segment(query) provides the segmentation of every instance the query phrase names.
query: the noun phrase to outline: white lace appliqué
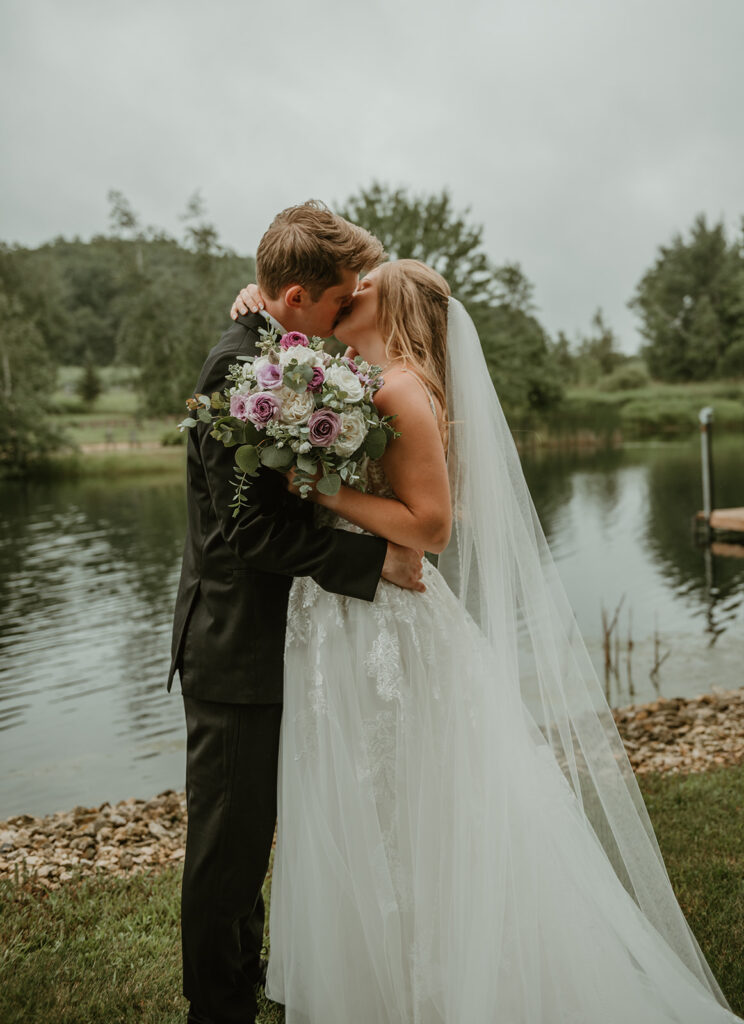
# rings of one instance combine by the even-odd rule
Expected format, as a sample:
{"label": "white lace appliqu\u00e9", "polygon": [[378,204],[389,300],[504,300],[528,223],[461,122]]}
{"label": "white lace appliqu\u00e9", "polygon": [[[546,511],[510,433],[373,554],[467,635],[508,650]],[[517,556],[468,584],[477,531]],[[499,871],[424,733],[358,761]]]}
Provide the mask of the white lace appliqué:
{"label": "white lace appliqu\u00e9", "polygon": [[370,676],[375,679],[376,691],[384,701],[401,700],[401,690],[398,684],[400,676],[400,651],[398,639],[391,632],[384,630],[374,641],[365,660],[365,667]]}

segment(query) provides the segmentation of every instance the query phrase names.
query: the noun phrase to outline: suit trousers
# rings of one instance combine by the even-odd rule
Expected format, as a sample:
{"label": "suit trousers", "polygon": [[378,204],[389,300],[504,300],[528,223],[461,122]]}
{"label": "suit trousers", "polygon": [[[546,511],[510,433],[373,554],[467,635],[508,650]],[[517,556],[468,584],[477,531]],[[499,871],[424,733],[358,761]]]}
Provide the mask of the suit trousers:
{"label": "suit trousers", "polygon": [[278,752],[282,704],[229,704],[184,697],[187,732],[187,776],[186,781],[188,824],[182,890],[183,991],[194,1011],[215,1024],[248,1024],[256,1018],[255,984],[259,976],[264,923],[264,907],[261,891],[266,876],[276,821]]}

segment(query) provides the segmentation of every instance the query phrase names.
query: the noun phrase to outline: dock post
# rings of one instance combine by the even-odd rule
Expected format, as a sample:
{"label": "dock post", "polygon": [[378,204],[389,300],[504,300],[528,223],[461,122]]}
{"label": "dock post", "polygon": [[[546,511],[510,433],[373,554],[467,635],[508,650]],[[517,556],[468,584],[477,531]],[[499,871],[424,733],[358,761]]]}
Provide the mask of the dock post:
{"label": "dock post", "polygon": [[703,505],[703,511],[708,539],[710,539],[711,533],[710,519],[713,508],[713,481],[712,446],[712,431],[714,414],[712,406],[705,406],[699,413],[699,419],[701,427],[701,449],[702,471]]}

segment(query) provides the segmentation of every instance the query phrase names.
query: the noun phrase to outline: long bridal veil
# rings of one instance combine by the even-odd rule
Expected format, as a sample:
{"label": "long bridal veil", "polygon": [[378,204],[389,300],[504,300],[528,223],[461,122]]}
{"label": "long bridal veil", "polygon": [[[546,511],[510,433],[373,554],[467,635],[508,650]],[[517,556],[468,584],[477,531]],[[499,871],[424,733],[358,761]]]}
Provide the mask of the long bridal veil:
{"label": "long bridal veil", "polygon": [[498,683],[517,689],[539,742],[547,742],[582,808],[587,823],[601,843],[619,879],[649,921],[705,987],[723,1004],[727,1005],[674,896],[640,791],[545,540],[522,471],[520,461],[488,372],[475,326],[461,302],[450,298],[448,320],[448,417],[450,421],[448,461],[454,518],[452,541],[439,559],[439,567],[452,590],[465,605],[500,658],[504,670]]}

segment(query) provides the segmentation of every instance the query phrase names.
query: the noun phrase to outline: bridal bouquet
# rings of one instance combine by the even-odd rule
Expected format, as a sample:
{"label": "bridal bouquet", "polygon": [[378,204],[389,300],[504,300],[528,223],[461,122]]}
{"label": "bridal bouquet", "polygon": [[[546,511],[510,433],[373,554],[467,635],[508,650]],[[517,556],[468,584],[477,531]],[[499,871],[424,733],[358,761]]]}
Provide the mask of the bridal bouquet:
{"label": "bridal bouquet", "polygon": [[324,351],[322,338],[309,339],[298,331],[279,336],[277,329],[259,330],[260,355],[246,357],[229,368],[227,388],[210,396],[197,394],[186,402],[190,415],[178,425],[181,430],[194,428],[199,421],[212,424],[211,436],[226,447],[235,447],[236,489],[232,507],[234,517],[246,503],[247,478],[256,476],[261,465],[286,473],[294,467],[294,482],[304,499],[314,485],[322,494],[335,495],[342,483],[364,489],[359,470],[364,457],[379,459],[395,435],[390,416],[380,417],[373,403],[373,395],[382,385],[381,369],[356,358],[334,357]]}

